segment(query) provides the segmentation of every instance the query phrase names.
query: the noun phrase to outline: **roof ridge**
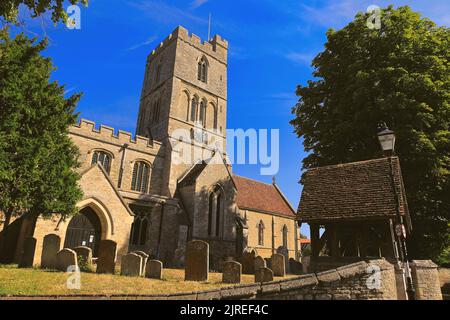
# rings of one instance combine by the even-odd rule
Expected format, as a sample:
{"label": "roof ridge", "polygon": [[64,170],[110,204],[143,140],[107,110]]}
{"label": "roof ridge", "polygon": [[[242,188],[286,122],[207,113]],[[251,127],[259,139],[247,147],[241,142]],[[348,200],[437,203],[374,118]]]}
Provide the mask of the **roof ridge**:
{"label": "roof ridge", "polygon": [[268,183],[258,180],[252,178],[246,177],[239,175],[233,173],[233,176],[237,176],[236,177],[244,179],[249,180],[262,184],[269,186],[274,186],[274,184],[272,183]]}
{"label": "roof ridge", "polygon": [[361,164],[364,163],[379,162],[383,160],[388,160],[389,158],[398,159],[398,156],[392,156],[390,157],[386,157],[373,159],[363,160],[353,162],[334,164],[314,167],[306,169],[308,171],[320,169],[324,169],[336,167],[344,167]]}

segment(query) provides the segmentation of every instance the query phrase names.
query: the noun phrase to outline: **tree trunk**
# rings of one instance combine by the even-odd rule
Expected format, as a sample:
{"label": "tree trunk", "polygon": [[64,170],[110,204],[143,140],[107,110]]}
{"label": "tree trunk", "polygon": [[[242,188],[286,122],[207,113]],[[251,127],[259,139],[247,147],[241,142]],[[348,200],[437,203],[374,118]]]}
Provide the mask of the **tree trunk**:
{"label": "tree trunk", "polygon": [[11,209],[10,209],[5,212],[4,213],[5,217],[5,221],[3,227],[3,231],[5,231],[9,224],[10,224],[13,211],[12,207]]}

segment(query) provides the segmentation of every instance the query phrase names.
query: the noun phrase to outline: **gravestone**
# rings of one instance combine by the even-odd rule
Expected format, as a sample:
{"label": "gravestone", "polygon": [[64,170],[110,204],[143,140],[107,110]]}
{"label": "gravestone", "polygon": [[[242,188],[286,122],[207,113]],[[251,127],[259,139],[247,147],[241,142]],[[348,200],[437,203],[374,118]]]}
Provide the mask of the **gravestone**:
{"label": "gravestone", "polygon": [[267,267],[266,262],[261,256],[257,256],[254,260],[254,267],[255,273],[258,269],[262,268],[266,268]]}
{"label": "gravestone", "polygon": [[61,271],[66,272],[68,267],[73,266],[78,269],[78,264],[77,255],[75,251],[71,249],[65,248],[64,248],[57,253],[57,269]]}
{"label": "gravestone", "polygon": [[142,251],[136,251],[132,252],[142,257],[142,261],[141,276],[143,276],[145,275],[146,265],[149,258],[149,255],[146,253]]}
{"label": "gravestone", "polygon": [[162,279],[163,268],[163,264],[161,261],[155,260],[149,260],[147,263],[145,271],[145,276],[146,278],[159,279],[159,280]]}
{"label": "gravestone", "polygon": [[88,247],[84,246],[78,246],[80,247],[76,247],[73,249],[76,253],[79,260],[78,262],[81,263],[80,259],[79,258],[81,257],[85,263],[89,266],[92,265],[92,249]]}
{"label": "gravestone", "polygon": [[310,257],[311,256],[303,256],[301,259],[301,263],[303,268],[302,272],[306,274],[309,273]]}
{"label": "gravestone", "polygon": [[271,258],[264,258],[264,259],[266,262],[266,266],[270,269],[272,269],[272,263]]}
{"label": "gravestone", "polygon": [[292,274],[296,274],[298,275],[303,273],[303,267],[301,263],[292,258],[290,258],[289,261],[289,267]]}
{"label": "gravestone", "polygon": [[279,254],[273,254],[271,259],[272,265],[273,275],[275,276],[284,277],[286,273],[285,263],[285,259],[283,255]]}
{"label": "gravestone", "polygon": [[60,247],[61,239],[58,235],[54,234],[47,234],[43,240],[43,245],[41,259],[41,268],[57,269],[57,254],[61,249]]}
{"label": "gravestone", "polygon": [[268,282],[273,281],[273,273],[271,269],[264,267],[265,268],[261,268],[255,271],[255,282],[260,282],[260,283],[264,282]]}
{"label": "gravestone", "polygon": [[224,283],[241,283],[242,266],[241,264],[235,261],[228,261],[223,264],[223,268],[222,281]]}
{"label": "gravestone", "polygon": [[142,258],[140,255],[133,253],[129,253],[129,254],[122,256],[121,263],[121,272],[120,274],[124,276],[134,276],[138,277],[141,275],[142,269]]}
{"label": "gravestone", "polygon": [[99,251],[97,263],[97,268],[96,273],[102,273],[115,274],[115,265],[116,253],[117,243],[111,240],[100,240]]}
{"label": "gravestone", "polygon": [[180,247],[176,249],[174,253],[174,260],[173,258],[175,268],[182,268],[185,264],[185,247]]}
{"label": "gravestone", "polygon": [[203,241],[199,240],[196,240],[188,242],[186,252],[185,281],[208,281],[209,261],[209,244]]}
{"label": "gravestone", "polygon": [[290,272],[289,267],[289,252],[287,248],[283,246],[281,246],[277,248],[277,253],[283,255],[285,259],[285,263],[286,273],[288,273]]}
{"label": "gravestone", "polygon": [[242,257],[242,270],[243,274],[254,274],[255,269],[253,268],[255,267],[254,263],[256,255],[256,253],[253,249],[252,251],[247,251],[243,252]]}
{"label": "gravestone", "polygon": [[20,260],[18,267],[21,268],[28,268],[33,266],[36,244],[37,240],[33,237],[29,237],[25,239],[24,244],[24,249],[22,254]]}

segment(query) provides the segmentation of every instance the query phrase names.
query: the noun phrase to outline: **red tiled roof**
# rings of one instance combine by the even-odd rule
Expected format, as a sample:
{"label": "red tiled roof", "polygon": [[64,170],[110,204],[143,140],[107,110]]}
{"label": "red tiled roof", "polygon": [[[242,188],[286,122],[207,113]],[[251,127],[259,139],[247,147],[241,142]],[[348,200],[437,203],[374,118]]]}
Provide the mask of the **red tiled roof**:
{"label": "red tiled roof", "polygon": [[300,243],[303,244],[310,244],[311,242],[311,240],[310,239],[306,239],[300,238]]}
{"label": "red tiled roof", "polygon": [[233,174],[233,179],[237,188],[237,204],[239,208],[278,214],[290,217],[295,217],[295,212],[287,202],[274,184],[268,184],[257,181],[239,176]]}

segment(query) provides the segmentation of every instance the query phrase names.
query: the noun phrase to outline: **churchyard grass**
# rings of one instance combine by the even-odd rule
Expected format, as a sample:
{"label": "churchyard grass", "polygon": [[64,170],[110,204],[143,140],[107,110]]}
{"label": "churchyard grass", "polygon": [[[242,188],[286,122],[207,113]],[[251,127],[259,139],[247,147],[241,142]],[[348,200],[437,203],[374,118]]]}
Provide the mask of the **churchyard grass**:
{"label": "churchyard grass", "polygon": [[[111,275],[81,272],[81,290],[71,290],[67,289],[66,283],[68,276],[66,273],[35,268],[20,269],[15,265],[0,265],[0,296],[13,295],[130,295],[137,294],[141,295],[160,294],[166,294],[207,290],[223,287],[230,286],[230,284],[221,283],[222,277],[222,273],[209,273],[209,282],[204,282],[184,281],[184,270],[176,269],[164,269],[163,280],[148,279],[144,278],[120,276],[117,270],[115,275]],[[254,275],[242,275],[242,283],[254,283]],[[276,277],[274,280],[281,279]]]}

